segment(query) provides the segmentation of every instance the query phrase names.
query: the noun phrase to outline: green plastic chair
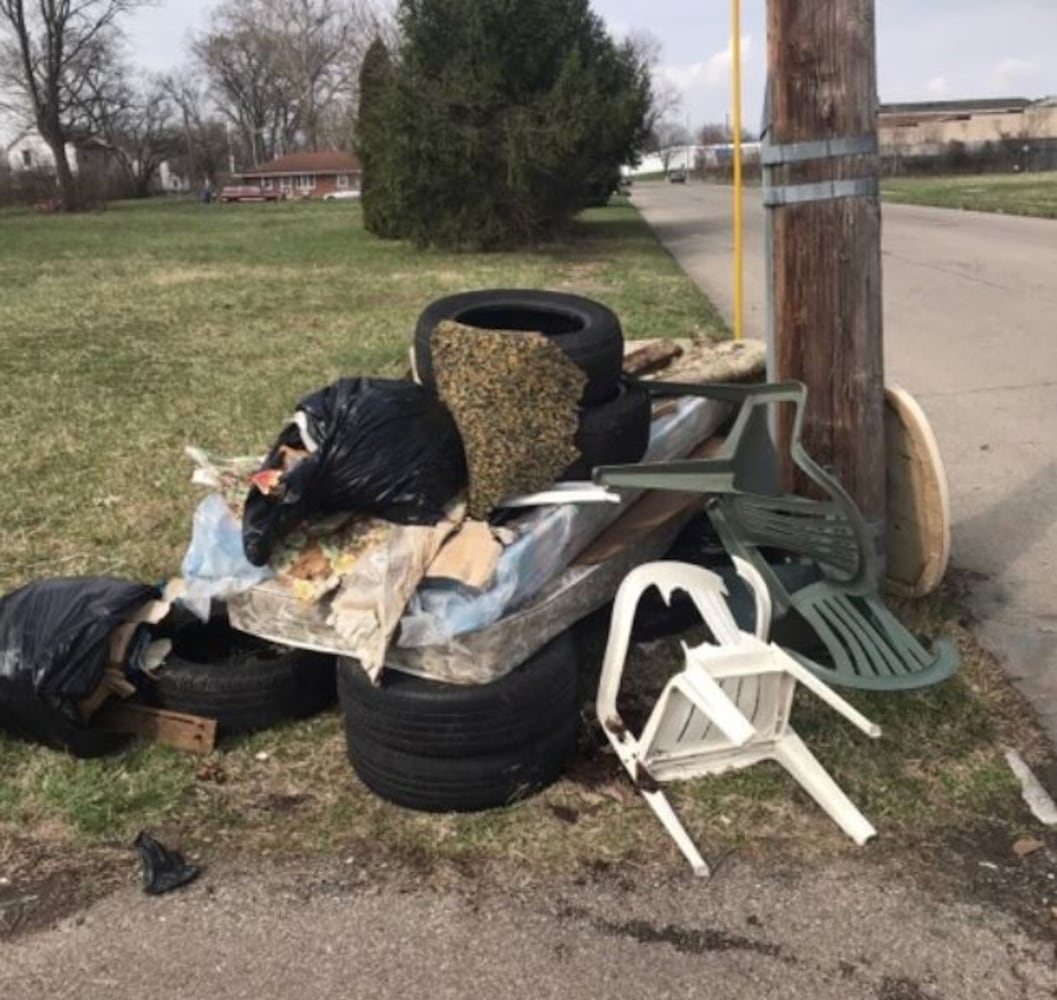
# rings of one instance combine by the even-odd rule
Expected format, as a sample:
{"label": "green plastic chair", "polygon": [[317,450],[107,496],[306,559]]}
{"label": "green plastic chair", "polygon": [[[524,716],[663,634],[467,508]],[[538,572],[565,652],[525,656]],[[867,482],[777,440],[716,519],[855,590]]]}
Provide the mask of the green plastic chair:
{"label": "green plastic chair", "polygon": [[[692,385],[642,381],[642,385],[656,396],[700,396],[738,406],[732,428],[719,452],[712,459],[595,468],[594,482],[613,487],[697,492],[707,495],[706,509],[728,553],[749,561],[766,581],[777,617],[794,611],[810,626],[828,653],[828,662],[820,662],[798,653],[795,657],[818,677],[834,685],[871,690],[907,690],[936,684],[952,675],[959,662],[954,644],[941,638],[927,651],[887,608],[877,590],[879,559],[869,527],[843,486],[808,455],[801,442],[806,387],[799,381],[761,385]],[[776,457],[767,428],[768,407],[790,403],[796,408],[789,450],[794,463],[819,489],[825,499],[813,499],[780,491]],[[817,564],[820,579],[790,592],[765,554],[770,549]]]}

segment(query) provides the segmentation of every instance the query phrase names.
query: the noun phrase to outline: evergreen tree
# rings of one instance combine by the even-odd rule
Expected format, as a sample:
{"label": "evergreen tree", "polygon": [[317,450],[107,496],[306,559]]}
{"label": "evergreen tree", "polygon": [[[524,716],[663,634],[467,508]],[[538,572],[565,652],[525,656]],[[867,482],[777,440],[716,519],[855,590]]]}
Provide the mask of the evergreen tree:
{"label": "evergreen tree", "polygon": [[366,229],[380,236],[388,237],[399,235],[395,220],[399,209],[394,175],[389,162],[392,145],[387,133],[392,101],[394,82],[393,66],[387,47],[380,38],[375,38],[365,54],[359,77],[359,106],[357,119],[356,146],[361,165],[361,199]]}
{"label": "evergreen tree", "polygon": [[651,96],[649,69],[631,46],[615,44],[586,0],[402,0],[398,10],[401,44],[385,103],[386,123],[364,123],[364,148],[370,150],[376,136],[385,153],[375,160],[376,168],[384,161],[390,193],[385,226],[375,217],[368,223],[374,232],[408,238],[421,245],[487,248],[536,241],[562,228],[579,209],[613,188],[621,164],[633,160],[645,141]]}

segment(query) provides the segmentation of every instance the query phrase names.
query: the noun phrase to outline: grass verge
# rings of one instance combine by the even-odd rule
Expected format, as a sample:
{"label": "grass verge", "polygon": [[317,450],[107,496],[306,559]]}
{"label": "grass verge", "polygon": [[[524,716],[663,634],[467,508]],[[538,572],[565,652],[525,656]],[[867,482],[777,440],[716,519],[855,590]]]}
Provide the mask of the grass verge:
{"label": "grass verge", "polygon": [[1057,219],[1057,172],[1035,174],[991,175],[944,177],[909,177],[885,178],[882,183],[882,198],[887,201]]}

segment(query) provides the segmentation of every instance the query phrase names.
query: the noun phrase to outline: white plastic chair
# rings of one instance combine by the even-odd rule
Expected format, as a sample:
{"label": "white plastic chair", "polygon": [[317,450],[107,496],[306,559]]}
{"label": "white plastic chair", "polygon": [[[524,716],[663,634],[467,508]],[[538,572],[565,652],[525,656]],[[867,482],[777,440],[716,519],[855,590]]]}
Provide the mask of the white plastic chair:
{"label": "white plastic chair", "polygon": [[[754,593],[756,612],[755,635],[740,630],[729,609],[723,579],[703,568],[676,562],[653,562],[635,568],[623,581],[616,597],[596,705],[602,728],[633,781],[698,875],[707,876],[711,871],[660,788],[661,783],[723,772],[769,759],[780,763],[857,844],[862,845],[877,833],[788,724],[795,688],[798,681],[872,738],[880,736],[880,729],[777,646],[766,641],[770,629],[771,609],[767,586],[753,566],[735,556],[736,571]],[[668,604],[675,590],[689,594],[716,641],[692,649],[683,644],[685,667],[666,684],[639,737],[632,735],[619,715],[617,701],[636,608],[643,593],[654,585]]]}

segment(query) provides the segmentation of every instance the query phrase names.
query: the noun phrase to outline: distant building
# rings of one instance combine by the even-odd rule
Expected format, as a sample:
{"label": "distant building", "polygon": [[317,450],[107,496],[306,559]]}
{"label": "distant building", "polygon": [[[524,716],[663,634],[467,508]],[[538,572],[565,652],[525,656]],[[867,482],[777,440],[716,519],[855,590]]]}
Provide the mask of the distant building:
{"label": "distant building", "polygon": [[357,157],[350,153],[338,151],[300,152],[286,155],[248,170],[241,171],[238,175],[244,183],[257,185],[264,190],[280,189],[287,197],[320,198],[331,192],[360,189],[362,168]]}
{"label": "distant building", "polygon": [[969,151],[980,149],[986,144],[1022,140],[1028,142],[1057,142],[1057,97],[1034,101],[1024,98],[1000,98],[885,104],[879,106],[878,127],[881,155],[935,156],[943,154],[952,143],[961,144]]}
{"label": "distant building", "polygon": [[[4,158],[15,177],[33,175],[39,178],[55,176],[55,161],[53,152],[36,130],[26,130],[4,148]],[[109,174],[116,169],[112,161],[111,153],[106,145],[88,138],[77,148],[71,142],[66,145],[67,160],[73,175]],[[191,190],[190,180],[171,163],[167,161],[161,164],[152,186],[156,191],[171,193],[185,193]]]}
{"label": "distant building", "polygon": [[160,165],[157,177],[157,183],[160,190],[164,192],[173,194],[190,192],[192,188],[191,179],[167,160]]}
{"label": "distant building", "polygon": [[[665,173],[665,163],[668,171],[681,168],[690,171],[698,170],[702,167],[712,167],[729,166],[733,161],[733,144],[712,144],[711,145],[687,144],[676,145],[645,155],[635,168],[621,168],[624,174],[633,177]],[[749,164],[759,162],[761,143],[753,141],[742,142],[743,163]]]}
{"label": "distant building", "polygon": [[[25,130],[4,148],[4,157],[12,172],[16,174],[24,173],[53,174],[55,169],[55,159],[52,150],[36,130]],[[66,145],[67,158],[73,172],[77,172],[77,160],[75,148],[71,143]]]}

